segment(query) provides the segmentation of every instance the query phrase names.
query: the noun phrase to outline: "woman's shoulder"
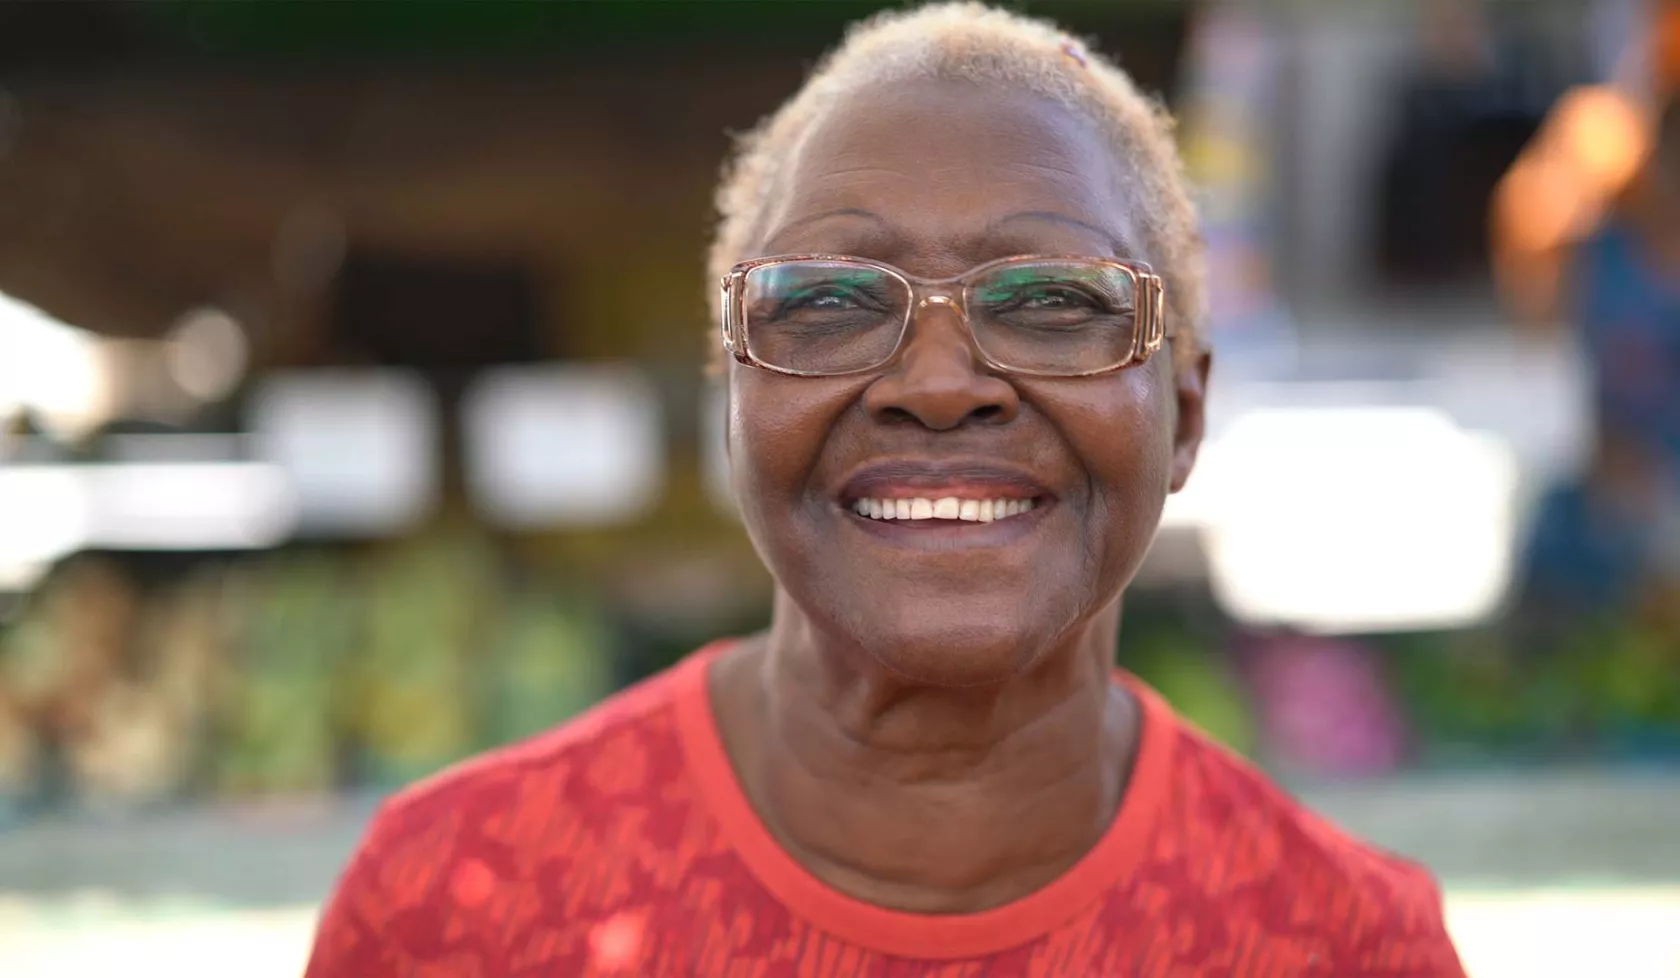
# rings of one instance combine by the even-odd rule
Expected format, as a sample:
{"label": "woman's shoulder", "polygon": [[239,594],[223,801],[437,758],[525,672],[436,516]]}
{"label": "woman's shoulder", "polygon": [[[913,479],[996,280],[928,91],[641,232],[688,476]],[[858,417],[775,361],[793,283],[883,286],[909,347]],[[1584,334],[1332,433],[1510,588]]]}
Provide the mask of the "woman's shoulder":
{"label": "woman's shoulder", "polygon": [[1180,720],[1177,774],[1186,796],[1180,803],[1218,830],[1227,841],[1221,848],[1233,853],[1247,853],[1256,870],[1268,862],[1276,870],[1276,884],[1295,891],[1294,898],[1340,904],[1351,896],[1371,898],[1404,915],[1421,914],[1438,920],[1441,894],[1429,870],[1415,862],[1354,835],[1300,802],[1261,769]]}
{"label": "woman's shoulder", "polygon": [[530,805],[534,798],[563,799],[573,807],[589,807],[594,799],[623,794],[627,777],[653,784],[667,779],[683,769],[682,748],[676,728],[675,709],[685,690],[701,680],[701,666],[714,652],[705,648],[666,670],[622,690],[575,717],[535,736],[469,758],[394,793],[382,806],[369,836],[399,834],[468,812],[481,816]]}
{"label": "woman's shoulder", "polygon": [[[582,885],[558,898],[555,882],[645,878],[648,867],[681,862],[678,840],[693,847],[693,826],[702,810],[690,788],[675,716],[686,696],[702,688],[704,656],[698,653],[669,670],[629,688],[549,732],[460,763],[393,796],[380,807],[344,871],[322,918],[311,975],[394,974],[393,961],[414,967],[437,952],[439,932],[453,930],[487,973],[505,973],[503,940],[514,916],[526,921],[545,914],[561,925],[589,926],[591,909],[620,890]],[[451,958],[450,974],[458,972],[464,959]]]}
{"label": "woman's shoulder", "polygon": [[1176,880],[1190,906],[1218,906],[1224,922],[1238,921],[1267,940],[1293,942],[1335,974],[1460,976],[1464,973],[1447,930],[1441,891],[1426,868],[1351,835],[1296,800],[1260,770],[1184,722],[1176,720],[1171,816],[1157,827],[1151,876]]}

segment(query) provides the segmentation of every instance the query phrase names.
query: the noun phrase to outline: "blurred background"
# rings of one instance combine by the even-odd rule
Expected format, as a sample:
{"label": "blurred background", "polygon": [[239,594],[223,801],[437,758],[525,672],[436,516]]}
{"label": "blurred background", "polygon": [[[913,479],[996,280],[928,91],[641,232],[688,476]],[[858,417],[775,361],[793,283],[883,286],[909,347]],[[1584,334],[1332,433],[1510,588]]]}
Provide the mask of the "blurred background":
{"label": "blurred background", "polygon": [[[884,5],[854,2],[7,2],[0,2],[0,974],[36,978],[145,967],[182,976],[300,974],[318,905],[379,797],[466,755],[547,728],[713,638],[757,628],[768,616],[768,580],[735,522],[720,463],[721,414],[703,373],[709,193],[730,138],[776,106],[847,22]],[[1680,79],[1680,6],[1652,0],[1326,4],[1047,0],[1016,5],[1087,35],[1176,111],[1211,250],[1216,364],[1209,443],[1129,600],[1120,661],[1156,684],[1184,712],[1350,828],[1430,865],[1446,885],[1450,922],[1472,976],[1680,975],[1680,200],[1680,120],[1661,112]]]}

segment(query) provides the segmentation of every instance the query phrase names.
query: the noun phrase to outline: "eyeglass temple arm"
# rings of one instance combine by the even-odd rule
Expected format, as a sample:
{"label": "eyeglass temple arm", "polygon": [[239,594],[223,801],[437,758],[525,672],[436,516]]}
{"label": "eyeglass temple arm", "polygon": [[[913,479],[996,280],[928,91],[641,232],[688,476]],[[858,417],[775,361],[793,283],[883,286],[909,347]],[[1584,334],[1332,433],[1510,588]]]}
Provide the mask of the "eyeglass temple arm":
{"label": "eyeglass temple arm", "polygon": [[721,311],[719,322],[722,341],[726,350],[743,362],[747,362],[742,347],[737,341],[737,334],[740,329],[741,314],[738,303],[741,293],[739,280],[745,278],[740,272],[732,272],[723,276],[720,281],[720,291]]}
{"label": "eyeglass temple arm", "polygon": [[1159,350],[1166,337],[1166,323],[1164,297],[1164,281],[1159,275],[1150,274],[1141,277],[1145,288],[1145,301],[1143,307],[1145,315],[1140,352],[1146,355],[1152,354]]}

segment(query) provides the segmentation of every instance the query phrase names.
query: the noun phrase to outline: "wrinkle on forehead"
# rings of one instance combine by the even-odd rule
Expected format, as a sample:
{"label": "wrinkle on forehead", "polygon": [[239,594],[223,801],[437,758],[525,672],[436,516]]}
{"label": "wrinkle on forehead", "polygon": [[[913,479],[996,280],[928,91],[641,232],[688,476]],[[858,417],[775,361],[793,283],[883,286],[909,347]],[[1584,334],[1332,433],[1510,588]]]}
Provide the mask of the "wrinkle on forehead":
{"label": "wrinkle on forehead", "polygon": [[[1135,177],[1102,138],[1096,125],[1065,105],[1044,97],[963,82],[923,82],[891,89],[867,88],[853,91],[829,108],[798,140],[758,223],[758,253],[786,253],[779,230],[831,211],[858,208],[881,213],[902,236],[924,243],[934,239],[956,251],[990,235],[998,220],[1016,212],[1055,211],[1108,230],[1103,236],[1063,237],[1069,240],[1118,241],[1125,257],[1146,259],[1133,204]],[[819,237],[820,221],[789,236],[788,244]],[[1032,236],[1014,227],[1014,238]]]}

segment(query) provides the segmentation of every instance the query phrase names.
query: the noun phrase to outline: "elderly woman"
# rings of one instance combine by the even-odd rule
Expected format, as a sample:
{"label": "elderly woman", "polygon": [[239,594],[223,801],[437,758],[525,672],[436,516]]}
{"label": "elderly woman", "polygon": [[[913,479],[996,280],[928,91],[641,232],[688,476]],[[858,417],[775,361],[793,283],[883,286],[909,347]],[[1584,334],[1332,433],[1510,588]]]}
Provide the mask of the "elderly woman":
{"label": "elderly woman", "polygon": [[1209,357],[1198,336],[1202,288],[1197,235],[1167,123],[1120,70],[1048,25],[974,5],[941,5],[876,18],[853,31],[800,92],[745,142],[719,196],[723,222],[712,254],[718,344],[727,362],[729,455],[748,532],[778,583],[768,632],[714,645],[554,732],[444,773],[385,804],[321,921],[310,973],[318,978],[551,975],[1459,976],[1434,884],[1421,869],[1341,835],[1187,725],[1143,683],[1113,670],[1123,592],[1151,543],[1166,497],[1189,478],[1201,434]]}

